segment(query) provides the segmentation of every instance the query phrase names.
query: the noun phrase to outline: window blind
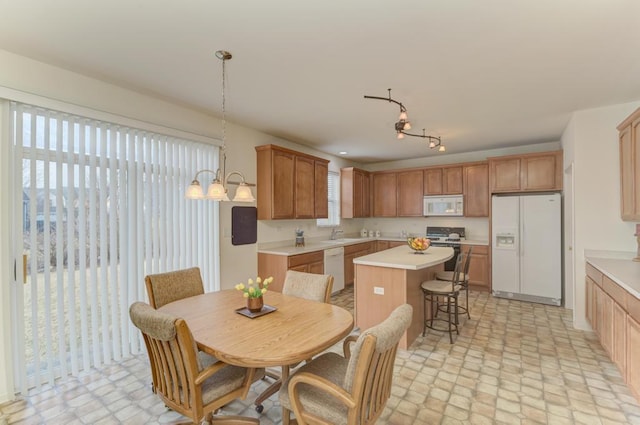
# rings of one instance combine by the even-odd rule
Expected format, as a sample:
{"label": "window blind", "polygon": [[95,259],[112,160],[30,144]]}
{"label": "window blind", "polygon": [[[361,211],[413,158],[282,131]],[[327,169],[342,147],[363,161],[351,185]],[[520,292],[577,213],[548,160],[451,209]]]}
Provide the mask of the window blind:
{"label": "window blind", "polygon": [[328,217],[325,219],[317,219],[317,226],[340,226],[340,177],[338,172],[332,171],[328,171]]}
{"label": "window blind", "polygon": [[219,290],[218,204],[213,202],[184,200],[184,191],[197,171],[204,168],[216,169],[218,165],[218,147],[18,103],[12,103],[10,128],[17,167],[15,181],[19,183],[14,198],[17,236],[14,240],[14,251],[19,262],[26,255],[26,277],[20,267],[16,267],[14,340],[15,378],[17,392],[52,381],[57,378],[116,361],[145,349],[140,335],[130,323],[127,307],[136,300],[147,301],[144,282],[144,275],[194,266],[200,266],[206,291]]}

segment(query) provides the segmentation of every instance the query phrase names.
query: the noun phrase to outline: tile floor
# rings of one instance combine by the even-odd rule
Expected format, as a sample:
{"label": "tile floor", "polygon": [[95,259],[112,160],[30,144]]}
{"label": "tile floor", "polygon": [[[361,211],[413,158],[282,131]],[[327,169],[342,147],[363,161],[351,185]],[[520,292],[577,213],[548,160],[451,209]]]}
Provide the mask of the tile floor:
{"label": "tile floor", "polygon": [[[464,320],[460,335],[449,345],[448,336],[434,331],[417,340],[409,351],[399,351],[396,361],[392,394],[379,424],[602,424],[640,424],[640,404],[631,396],[615,366],[610,362],[594,334],[572,329],[571,311],[560,308],[493,298],[489,294],[471,292],[470,299],[472,320]],[[146,355],[141,355],[41,390],[0,407],[0,424],[138,424],[175,423],[186,419],[168,410],[149,389],[150,378]],[[270,425],[282,422],[277,396],[265,402],[262,416],[254,411],[252,401],[268,383],[257,382],[245,402],[236,401],[224,408],[222,413],[261,417],[261,424]],[[334,303],[352,309],[353,293],[348,291],[334,297]]]}

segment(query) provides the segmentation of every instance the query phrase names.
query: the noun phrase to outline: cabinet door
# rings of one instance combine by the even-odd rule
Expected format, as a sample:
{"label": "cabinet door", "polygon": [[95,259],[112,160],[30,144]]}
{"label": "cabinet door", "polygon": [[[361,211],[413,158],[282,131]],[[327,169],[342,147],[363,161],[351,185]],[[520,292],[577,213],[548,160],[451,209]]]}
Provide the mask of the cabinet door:
{"label": "cabinet door", "polygon": [[491,192],[505,192],[520,191],[520,158],[511,158],[509,159],[499,159],[490,161],[490,186]]}
{"label": "cabinet door", "polygon": [[314,189],[315,175],[314,160],[309,158],[296,156],[295,161],[295,218],[314,218],[315,202],[315,187]]}
{"label": "cabinet door", "polygon": [[521,160],[521,190],[526,191],[532,191],[555,190],[562,188],[562,175],[556,172],[560,164],[555,163],[561,158],[554,154],[541,156],[523,157]]}
{"label": "cabinet door", "polygon": [[291,153],[274,150],[272,153],[272,183],[273,193],[271,197],[272,209],[272,218],[279,219],[294,218],[294,200],[295,162],[295,156]]}
{"label": "cabinet door", "polygon": [[442,190],[443,194],[463,194],[463,178],[462,165],[457,167],[446,167],[442,169],[443,176],[442,181],[443,179]]}
{"label": "cabinet door", "polygon": [[602,310],[598,315],[601,321],[598,327],[599,329],[600,341],[603,347],[610,357],[612,356],[613,338],[613,299],[600,288],[598,288],[597,296],[601,298],[600,304],[598,302],[598,308]]}
{"label": "cabinet door", "polygon": [[464,167],[464,216],[469,217],[489,217],[489,189],[488,164],[478,164]]}
{"label": "cabinet door", "polygon": [[362,214],[358,217],[371,217],[371,179],[369,173],[362,173]]}
{"label": "cabinet door", "polygon": [[619,132],[619,150],[621,173],[621,215],[623,220],[629,220],[633,219],[635,206],[634,191],[634,148],[631,136],[631,126],[628,126]]}
{"label": "cabinet door", "polygon": [[423,174],[422,170],[417,171],[397,172],[397,217],[421,217],[423,214]]}
{"label": "cabinet door", "polygon": [[627,315],[624,309],[619,304],[614,301],[612,307],[612,360],[618,367],[621,372],[622,376],[624,376],[626,371],[626,319]]}
{"label": "cabinet door", "polygon": [[344,273],[345,285],[353,285],[355,276],[355,267],[353,261],[357,254],[346,254],[345,252],[344,259]]}
{"label": "cabinet door", "polygon": [[594,296],[595,298],[594,290],[595,292],[595,284],[592,279],[587,276],[585,282],[585,287],[586,291],[585,298],[585,304],[586,318],[589,323],[595,331],[595,310],[594,312],[595,301]]}
{"label": "cabinet door", "polygon": [[376,242],[376,252],[377,252],[389,249],[390,248],[390,244],[389,241],[385,241],[379,240],[377,241]]}
{"label": "cabinet door", "polygon": [[[489,278],[489,270],[488,247],[482,246],[473,246],[469,267],[469,284],[473,286],[488,290],[490,289]],[[463,246],[462,248],[466,253],[469,248],[469,246]]]}
{"label": "cabinet door", "polygon": [[324,261],[318,261],[316,262],[310,263],[308,266],[308,273],[319,274],[324,274]]}
{"label": "cabinet door", "polygon": [[636,398],[640,398],[640,323],[629,315],[627,315],[626,330],[626,342],[627,346],[626,367],[626,380],[627,384]]}
{"label": "cabinet door", "polygon": [[442,194],[442,168],[436,168],[434,169],[426,169],[423,171],[424,181],[424,190],[423,195],[438,195]]}
{"label": "cabinet door", "polygon": [[315,207],[314,214],[315,218],[328,218],[328,164],[320,161],[314,161],[314,168],[315,175],[314,184],[315,190],[314,203]]}
{"label": "cabinet door", "polygon": [[397,200],[397,177],[396,173],[377,173],[373,175],[373,216],[378,217],[396,217],[397,213],[397,208],[396,204]]}
{"label": "cabinet door", "polygon": [[630,221],[640,221],[640,149],[638,145],[640,142],[640,118],[636,118],[631,125],[631,139],[633,154],[634,165],[633,170],[633,196],[634,200],[633,203],[634,207],[633,214],[633,219]]}

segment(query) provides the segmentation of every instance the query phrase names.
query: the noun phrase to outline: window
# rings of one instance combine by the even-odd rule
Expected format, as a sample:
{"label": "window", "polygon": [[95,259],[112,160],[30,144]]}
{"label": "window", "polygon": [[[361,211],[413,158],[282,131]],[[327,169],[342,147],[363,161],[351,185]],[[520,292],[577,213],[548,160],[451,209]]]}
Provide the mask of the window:
{"label": "window", "polygon": [[19,262],[26,258],[24,269],[16,266],[17,282],[15,289],[14,353],[17,390],[23,390],[114,361],[145,349],[140,334],[130,323],[127,309],[135,301],[146,301],[144,275],[193,266],[200,266],[207,291],[219,289],[217,250],[218,212],[217,203],[202,201],[184,201],[184,191],[198,169],[217,167],[218,147],[111,123],[12,102],[11,113],[11,134],[14,148],[16,189],[14,196],[14,253]]}
{"label": "window", "polygon": [[328,218],[324,219],[317,219],[317,226],[322,227],[332,227],[340,225],[340,191],[339,193],[340,182],[339,173],[334,171],[328,171]]}

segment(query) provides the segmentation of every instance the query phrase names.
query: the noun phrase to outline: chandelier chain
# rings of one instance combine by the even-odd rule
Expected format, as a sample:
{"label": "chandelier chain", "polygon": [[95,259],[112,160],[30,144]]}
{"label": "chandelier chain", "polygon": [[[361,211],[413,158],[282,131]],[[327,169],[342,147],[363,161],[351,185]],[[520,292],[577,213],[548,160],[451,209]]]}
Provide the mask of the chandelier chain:
{"label": "chandelier chain", "polygon": [[222,140],[223,144],[221,149],[224,155],[226,149],[226,98],[225,94],[226,80],[226,58],[223,57],[222,60]]}

